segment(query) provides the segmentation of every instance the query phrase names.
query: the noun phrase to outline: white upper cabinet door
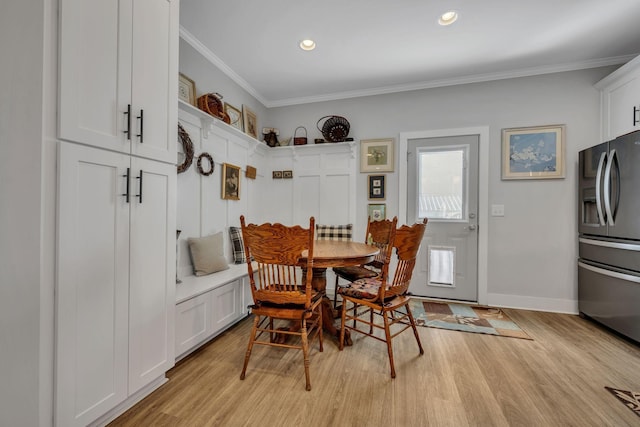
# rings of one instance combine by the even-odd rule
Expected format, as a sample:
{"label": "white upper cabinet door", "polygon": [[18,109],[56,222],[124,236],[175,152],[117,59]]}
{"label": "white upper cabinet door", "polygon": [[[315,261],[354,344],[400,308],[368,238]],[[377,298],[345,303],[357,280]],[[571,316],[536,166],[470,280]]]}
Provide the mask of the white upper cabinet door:
{"label": "white upper cabinet door", "polygon": [[132,17],[132,0],[107,1],[99,0],[60,0],[60,36],[59,135],[61,139],[88,144],[99,147],[122,152],[130,152],[130,142],[124,132],[127,128],[128,118],[125,114],[131,101]]}
{"label": "white upper cabinet door", "polygon": [[132,134],[131,153],[139,156],[169,162],[176,164],[177,127],[178,55],[178,1],[158,0],[134,0],[133,40],[132,97]]}
{"label": "white upper cabinet door", "polygon": [[61,142],[59,151],[58,257],[56,293],[56,426],[85,426],[127,398],[129,266],[129,205],[126,201],[127,184],[126,175],[130,156],[69,143]]}
{"label": "white upper cabinet door", "polygon": [[602,135],[603,141],[613,140],[617,137],[640,129],[640,57],[637,57],[621,67],[594,85],[601,90],[602,103],[601,107],[602,115]]}
{"label": "white upper cabinet door", "polygon": [[174,165],[132,157],[131,165],[130,244],[129,336],[129,394],[134,393],[145,385],[161,376],[174,365],[174,355],[176,256],[176,169]]}
{"label": "white upper cabinet door", "polygon": [[167,162],[176,163],[177,88],[178,0],[60,0],[60,43],[59,138]]}
{"label": "white upper cabinet door", "polygon": [[608,139],[612,139],[621,135],[640,129],[640,70],[638,70],[638,75],[633,78],[614,88],[608,92],[609,101],[609,132]]}

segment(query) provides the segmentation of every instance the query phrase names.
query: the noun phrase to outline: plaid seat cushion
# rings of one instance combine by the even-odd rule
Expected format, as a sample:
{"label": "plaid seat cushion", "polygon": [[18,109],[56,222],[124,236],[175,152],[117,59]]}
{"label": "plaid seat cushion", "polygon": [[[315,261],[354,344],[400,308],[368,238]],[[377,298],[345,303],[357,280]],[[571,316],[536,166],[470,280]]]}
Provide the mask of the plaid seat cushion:
{"label": "plaid seat cushion", "polygon": [[232,244],[232,249],[234,261],[235,264],[241,264],[246,263],[246,258],[244,250],[244,246],[241,228],[237,227],[229,227],[229,233]]}
{"label": "plaid seat cushion", "polygon": [[316,240],[352,241],[352,224],[340,225],[322,225],[316,224]]}
{"label": "plaid seat cushion", "polygon": [[372,278],[362,279],[350,283],[338,285],[337,293],[341,295],[349,296],[362,299],[373,299],[377,297],[381,283],[380,279]]}

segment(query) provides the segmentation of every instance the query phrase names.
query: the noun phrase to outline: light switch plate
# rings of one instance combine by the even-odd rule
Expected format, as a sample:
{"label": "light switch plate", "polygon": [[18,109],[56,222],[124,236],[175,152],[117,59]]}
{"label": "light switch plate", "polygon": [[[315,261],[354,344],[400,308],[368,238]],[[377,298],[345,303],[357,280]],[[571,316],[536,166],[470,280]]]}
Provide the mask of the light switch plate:
{"label": "light switch plate", "polygon": [[491,215],[495,217],[502,217],[505,215],[504,210],[504,205],[492,205],[491,208]]}

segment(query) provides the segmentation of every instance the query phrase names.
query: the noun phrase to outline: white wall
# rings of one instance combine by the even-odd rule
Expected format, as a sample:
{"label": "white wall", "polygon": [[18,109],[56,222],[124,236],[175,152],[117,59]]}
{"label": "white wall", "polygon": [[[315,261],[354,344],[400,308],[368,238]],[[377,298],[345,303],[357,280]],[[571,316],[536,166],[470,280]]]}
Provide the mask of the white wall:
{"label": "white wall", "polygon": [[53,0],[31,0],[3,4],[3,11],[0,15],[0,56],[4,58],[0,73],[0,78],[4,83],[0,89],[0,211],[0,366],[0,426],[46,426],[51,424],[52,417],[53,351],[53,254],[55,215],[55,84],[56,74],[55,70],[56,16],[54,12],[57,2]]}

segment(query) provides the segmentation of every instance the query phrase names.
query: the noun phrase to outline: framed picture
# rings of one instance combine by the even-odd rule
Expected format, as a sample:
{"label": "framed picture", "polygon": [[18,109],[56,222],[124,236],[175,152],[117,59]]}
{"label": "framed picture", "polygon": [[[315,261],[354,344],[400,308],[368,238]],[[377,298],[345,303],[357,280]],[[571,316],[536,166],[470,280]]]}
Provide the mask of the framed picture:
{"label": "framed picture", "polygon": [[372,220],[376,221],[385,220],[386,218],[386,205],[384,204],[369,204],[368,207],[368,215]]}
{"label": "framed picture", "polygon": [[394,138],[388,139],[381,139],[361,140],[361,165],[360,172],[393,172],[394,168]]}
{"label": "framed picture", "polygon": [[501,176],[503,180],[524,179],[556,179],[565,177],[565,149],[564,145],[565,125],[550,125],[533,127],[502,129],[502,172]]}
{"label": "framed picture", "polygon": [[243,112],[244,132],[256,139],[258,138],[257,131],[257,117],[254,111],[245,105],[243,105]]}
{"label": "framed picture", "polygon": [[235,107],[225,102],[224,108],[224,112],[229,116],[230,120],[230,125],[243,132],[243,116],[241,111]]}
{"label": "framed picture", "polygon": [[232,165],[227,163],[223,163],[222,174],[222,199],[233,200],[240,200],[239,196],[240,186],[240,174],[241,170],[240,167]]}
{"label": "framed picture", "polygon": [[178,93],[179,99],[191,105],[196,106],[196,95],[195,82],[184,74],[179,73],[179,86]]}
{"label": "framed picture", "polygon": [[257,170],[255,167],[248,165],[246,167],[245,176],[250,179],[256,179],[257,174]]}
{"label": "framed picture", "polygon": [[369,175],[368,178],[369,199],[380,199],[385,200],[385,175]]}

